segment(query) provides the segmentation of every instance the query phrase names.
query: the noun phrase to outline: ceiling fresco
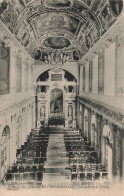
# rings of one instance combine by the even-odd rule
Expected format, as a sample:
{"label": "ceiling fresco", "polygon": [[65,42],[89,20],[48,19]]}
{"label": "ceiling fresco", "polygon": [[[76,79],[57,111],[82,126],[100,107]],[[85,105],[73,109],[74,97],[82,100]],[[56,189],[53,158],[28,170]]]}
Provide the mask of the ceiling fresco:
{"label": "ceiling fresco", "polygon": [[15,36],[18,41],[23,45],[28,52],[36,61],[51,62],[54,64],[54,60],[57,64],[63,55],[64,60],[61,62],[73,61],[77,61],[91,48],[110,27],[117,19],[120,15],[122,11],[123,7],[123,0],[58,0],[3,0],[0,4],[0,18],[2,21]]}
{"label": "ceiling fresco", "polygon": [[63,37],[50,37],[46,39],[45,39],[43,43],[43,46],[48,47],[50,47],[54,49],[62,49],[69,46],[70,45],[71,45],[70,41],[67,39]]}

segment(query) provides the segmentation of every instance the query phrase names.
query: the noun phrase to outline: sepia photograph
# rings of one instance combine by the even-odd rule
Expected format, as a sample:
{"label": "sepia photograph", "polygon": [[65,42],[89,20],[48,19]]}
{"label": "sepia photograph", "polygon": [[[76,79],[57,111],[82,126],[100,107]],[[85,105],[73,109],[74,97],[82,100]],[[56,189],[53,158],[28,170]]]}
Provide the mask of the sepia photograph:
{"label": "sepia photograph", "polygon": [[119,196],[124,195],[124,0],[0,0],[0,196],[76,196],[80,195],[91,196]]}

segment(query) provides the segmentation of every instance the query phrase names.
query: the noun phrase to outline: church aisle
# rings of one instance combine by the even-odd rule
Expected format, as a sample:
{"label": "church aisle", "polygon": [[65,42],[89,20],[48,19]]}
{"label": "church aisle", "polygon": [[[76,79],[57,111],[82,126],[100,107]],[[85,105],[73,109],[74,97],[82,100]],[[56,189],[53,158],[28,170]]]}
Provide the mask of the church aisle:
{"label": "church aisle", "polygon": [[98,160],[96,152],[94,148],[90,146],[83,136],[79,132],[79,130],[66,130],[62,131],[54,129],[50,130],[32,130],[27,140],[21,147],[22,148],[17,150],[17,158],[16,162],[9,168],[3,180],[3,184],[9,189],[27,188],[31,187],[38,188],[66,188],[77,187],[79,186],[83,188],[97,188],[102,186],[104,188],[108,188],[109,184],[108,173],[106,169]]}
{"label": "church aisle", "polygon": [[67,152],[65,148],[64,139],[64,134],[60,134],[62,133],[58,134],[50,134],[49,137],[49,141],[47,151],[47,160],[45,166],[44,165],[45,171],[43,177],[42,185],[45,186],[58,186],[60,187],[69,185],[71,182],[71,171],[69,165],[69,159],[67,156]]}

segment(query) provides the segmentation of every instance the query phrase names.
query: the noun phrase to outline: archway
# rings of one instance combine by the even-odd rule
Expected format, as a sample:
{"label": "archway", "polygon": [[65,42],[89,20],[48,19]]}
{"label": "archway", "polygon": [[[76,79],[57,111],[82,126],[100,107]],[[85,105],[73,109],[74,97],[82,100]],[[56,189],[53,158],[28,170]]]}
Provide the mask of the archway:
{"label": "archway", "polygon": [[11,154],[10,149],[10,129],[8,125],[6,125],[3,130],[2,132],[1,141],[1,150],[0,148],[1,156],[1,165],[0,169],[1,167],[0,176],[0,180],[2,180],[6,173],[8,168],[9,168],[10,164],[10,152]]}
{"label": "archway", "polygon": [[112,131],[111,131],[109,126],[107,125],[105,125],[103,129],[102,140],[102,163],[106,168],[108,172],[108,176],[111,181],[112,179],[112,163],[113,149],[112,150],[113,142],[113,138]]}

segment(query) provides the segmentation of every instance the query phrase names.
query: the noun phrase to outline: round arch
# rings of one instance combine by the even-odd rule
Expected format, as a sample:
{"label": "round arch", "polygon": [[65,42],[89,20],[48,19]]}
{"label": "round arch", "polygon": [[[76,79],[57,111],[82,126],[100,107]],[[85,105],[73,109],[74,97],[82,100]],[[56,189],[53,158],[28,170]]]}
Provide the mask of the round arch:
{"label": "round arch", "polygon": [[10,129],[8,125],[6,125],[3,130],[2,133],[2,138],[3,136],[10,137]]}
{"label": "round arch", "polygon": [[[38,77],[45,72],[50,70],[55,69],[55,67],[53,68],[48,67],[50,66],[45,66],[47,67],[40,69],[42,70],[38,70],[34,77],[33,82],[33,84],[35,84],[37,80]],[[79,79],[76,73],[77,72],[72,72],[71,66],[70,68],[68,68],[64,67],[59,69],[66,71],[67,71],[73,75],[77,82],[78,84],[79,80]]]}
{"label": "round arch", "polygon": [[7,124],[3,129],[2,131],[1,142],[1,146],[0,150],[1,156],[1,160],[0,165],[1,163],[0,172],[0,181],[2,180],[6,173],[10,165],[11,155],[11,150],[10,139],[11,139],[10,135],[11,133],[10,128]]}

